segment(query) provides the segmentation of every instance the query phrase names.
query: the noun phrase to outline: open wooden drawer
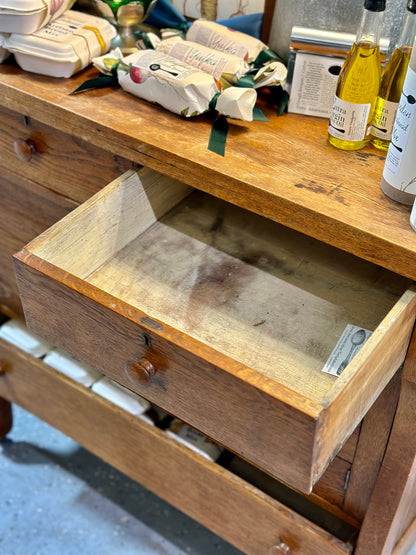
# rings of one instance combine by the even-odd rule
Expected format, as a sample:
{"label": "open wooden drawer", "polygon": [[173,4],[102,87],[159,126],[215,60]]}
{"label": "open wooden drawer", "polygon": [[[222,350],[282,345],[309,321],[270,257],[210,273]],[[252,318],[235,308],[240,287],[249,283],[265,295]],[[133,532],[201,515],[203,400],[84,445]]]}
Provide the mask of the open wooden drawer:
{"label": "open wooden drawer", "polygon": [[[265,219],[197,191],[146,169],[123,175],[32,242],[15,257],[15,269],[28,327],[32,330],[181,419],[289,485],[307,494],[398,368],[404,358],[415,317],[415,292],[408,280]],[[338,378],[322,372],[322,368],[348,323],[374,331]]]}

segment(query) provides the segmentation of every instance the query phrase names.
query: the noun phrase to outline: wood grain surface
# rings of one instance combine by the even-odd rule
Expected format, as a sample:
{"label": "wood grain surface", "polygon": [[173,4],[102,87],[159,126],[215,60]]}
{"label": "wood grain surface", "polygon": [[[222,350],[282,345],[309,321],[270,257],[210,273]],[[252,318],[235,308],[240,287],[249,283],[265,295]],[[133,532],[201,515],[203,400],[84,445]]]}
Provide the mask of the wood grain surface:
{"label": "wood grain surface", "polygon": [[59,80],[23,72],[10,63],[0,65],[0,91],[3,106],[17,111],[114,154],[176,178],[183,182],[255,212],[411,278],[416,278],[416,236],[408,224],[410,208],[390,200],[380,191],[380,181],[384,164],[384,154],[370,146],[361,151],[348,152],[335,149],[327,143],[327,120],[291,114],[277,117],[264,94],[259,103],[269,118],[269,122],[231,122],[225,158],[206,150],[212,119],[208,116],[186,120],[132,96],[116,88],[104,89],[73,96],[68,95],[96,71],[91,69],[67,80]]}
{"label": "wood grain surface", "polygon": [[[96,147],[83,137],[73,133],[63,133],[57,129],[42,123],[20,112],[16,112],[0,106],[0,167],[10,171],[43,186],[47,187],[68,198],[82,202],[94,194],[105,184],[130,168],[133,164],[120,156]],[[30,161],[23,161],[17,155],[14,148],[15,140],[26,141],[31,141],[34,151]]]}
{"label": "wood grain surface", "polygon": [[352,544],[343,542],[215,463],[211,462],[175,441],[166,434],[124,411],[36,359],[9,346],[0,339],[0,358],[8,362],[8,372],[0,378],[0,396],[21,406],[64,432],[92,452],[142,484],[147,488],[223,537],[249,555],[260,555],[268,552],[272,546],[284,541],[299,555],[339,555],[352,553]]}
{"label": "wood grain surface", "polygon": [[[157,371],[145,396],[285,482],[308,493],[403,361],[414,320],[415,291],[409,290],[399,297],[408,281],[320,243],[314,244],[302,235],[283,229],[277,231],[275,224],[200,194],[188,197],[174,209],[170,209],[189,192],[183,185],[147,169],[122,176],[29,244],[16,258],[16,269],[28,325],[34,331],[133,389],[138,385],[124,371],[125,363],[146,357]],[[320,370],[349,320],[376,330],[340,377],[325,375]],[[229,411],[225,421],[221,404]],[[298,464],[289,464],[294,455]]]}
{"label": "wood grain surface", "polygon": [[39,185],[35,185],[27,179],[18,176],[10,171],[3,169],[0,176],[0,307],[1,311],[11,317],[23,318],[23,313],[19,296],[12,264],[12,255],[22,248],[25,244],[76,207],[78,203]]}

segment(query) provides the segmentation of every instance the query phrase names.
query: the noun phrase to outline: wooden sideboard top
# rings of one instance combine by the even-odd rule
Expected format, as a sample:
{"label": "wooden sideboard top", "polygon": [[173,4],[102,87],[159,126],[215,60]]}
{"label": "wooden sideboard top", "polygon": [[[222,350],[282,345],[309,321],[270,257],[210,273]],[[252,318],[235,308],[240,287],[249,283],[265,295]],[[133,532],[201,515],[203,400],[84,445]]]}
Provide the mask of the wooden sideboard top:
{"label": "wooden sideboard top", "polygon": [[187,120],[132,96],[117,88],[100,89],[77,95],[68,95],[82,83],[98,73],[92,67],[69,79],[57,79],[23,72],[10,61],[0,65],[0,103],[6,107],[104,148],[111,155],[118,155],[180,180],[195,187],[408,277],[416,280],[416,236],[409,224],[410,207],[392,201],[383,194],[379,186],[386,155],[371,146],[359,151],[348,152],[335,149],[327,143],[327,123],[325,119],[288,114],[278,117],[268,103],[260,100],[260,105],[270,122],[230,122],[225,157],[214,154],[207,149],[212,119],[208,116]]}

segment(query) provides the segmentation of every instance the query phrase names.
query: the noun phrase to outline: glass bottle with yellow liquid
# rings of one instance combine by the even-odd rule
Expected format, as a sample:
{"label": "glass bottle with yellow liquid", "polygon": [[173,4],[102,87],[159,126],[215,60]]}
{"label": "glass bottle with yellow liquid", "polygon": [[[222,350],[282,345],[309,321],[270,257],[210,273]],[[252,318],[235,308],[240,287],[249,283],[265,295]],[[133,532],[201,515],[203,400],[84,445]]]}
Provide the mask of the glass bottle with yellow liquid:
{"label": "glass bottle with yellow liquid", "polygon": [[396,46],[385,68],[382,76],[380,88],[375,107],[372,127],[371,132],[371,143],[376,147],[383,150],[388,150],[391,139],[393,127],[397,112],[405,78],[411,54],[416,31],[416,0],[408,0],[405,16],[401,33]]}
{"label": "glass bottle with yellow liquid", "polygon": [[331,113],[328,131],[328,141],[335,147],[346,150],[356,150],[364,147],[370,141],[370,133],[376,99],[379,91],[381,76],[381,68],[379,48],[381,25],[385,8],[386,0],[365,0],[362,18],[354,43],[349,52],[339,75],[333,107]]}

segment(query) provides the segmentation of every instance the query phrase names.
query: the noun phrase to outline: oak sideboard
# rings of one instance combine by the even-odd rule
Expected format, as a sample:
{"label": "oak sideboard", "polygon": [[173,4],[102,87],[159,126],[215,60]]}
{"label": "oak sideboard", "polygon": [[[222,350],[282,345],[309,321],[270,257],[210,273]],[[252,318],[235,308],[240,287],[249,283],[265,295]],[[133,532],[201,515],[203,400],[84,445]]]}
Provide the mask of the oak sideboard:
{"label": "oak sideboard", "polygon": [[[214,463],[173,440],[162,429],[142,421],[4,341],[0,342],[0,436],[6,436],[12,425],[11,404],[16,403],[75,439],[78,443],[250,555],[274,553],[307,554],[405,555],[416,540],[415,431],[416,397],[415,338],[412,334],[416,316],[416,236],[409,226],[409,208],[386,198],[379,188],[385,155],[370,146],[355,152],[337,151],[326,142],[327,121],[288,113],[278,117],[265,91],[258,102],[269,121],[230,122],[225,157],[207,149],[214,114],[186,120],[113,87],[73,95],[69,94],[96,71],[90,68],[67,80],[25,73],[9,60],[0,66],[0,309],[5,318],[18,318],[36,333],[222,445],[227,456]],[[371,336],[337,377],[321,370],[348,324],[371,330]]]}

